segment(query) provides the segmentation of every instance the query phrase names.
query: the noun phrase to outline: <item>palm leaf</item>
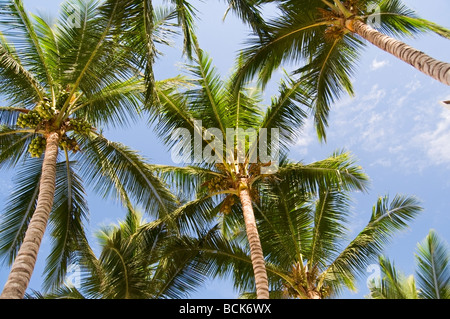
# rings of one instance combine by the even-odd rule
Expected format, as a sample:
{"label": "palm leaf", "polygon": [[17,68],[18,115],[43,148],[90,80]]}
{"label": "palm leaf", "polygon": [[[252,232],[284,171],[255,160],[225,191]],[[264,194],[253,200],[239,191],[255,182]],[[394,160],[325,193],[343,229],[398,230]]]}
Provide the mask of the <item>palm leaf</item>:
{"label": "palm leaf", "polygon": [[94,126],[103,125],[107,127],[111,127],[124,126],[131,121],[136,121],[143,102],[143,94],[144,88],[141,79],[137,78],[132,78],[125,80],[117,80],[94,92],[86,92],[85,97],[80,100],[81,104],[71,111],[76,117],[83,118]]}
{"label": "palm leaf", "polygon": [[289,269],[293,263],[303,261],[305,252],[310,251],[312,236],[311,237],[314,219],[311,205],[308,204],[308,196],[305,196],[290,187],[289,183],[284,181],[267,186],[267,189],[262,189],[260,205],[256,205],[255,213],[259,218],[258,230],[263,244],[263,248],[271,262],[281,266],[285,269]]}
{"label": "palm leaf", "polygon": [[428,236],[422,242],[418,244],[416,257],[417,267],[417,279],[420,290],[420,297],[427,299],[450,299],[450,265],[449,267],[450,255],[447,245],[437,234],[434,230],[431,230]]}
{"label": "palm leaf", "polygon": [[418,299],[418,291],[416,287],[415,281],[413,276],[407,277],[396,269],[394,264],[388,259],[380,255],[379,261],[382,277],[378,280],[373,280],[370,287],[370,293],[369,297],[372,299]]}
{"label": "palm leaf", "polygon": [[7,31],[4,31],[4,35],[12,39],[15,44],[16,52],[20,58],[20,60],[25,68],[34,70],[34,75],[39,83],[45,83],[51,87],[53,86],[53,79],[45,57],[43,49],[33,21],[25,10],[21,0],[2,0],[0,3],[0,16],[1,25],[7,28]]}
{"label": "palm leaf", "polygon": [[326,139],[326,134],[325,130],[328,125],[328,118],[330,107],[341,95],[345,90],[348,94],[353,95],[353,90],[350,78],[354,72],[358,56],[357,51],[363,46],[361,41],[349,34],[342,38],[330,39],[318,37],[314,42],[318,44],[310,44],[311,48],[311,54],[306,65],[294,71],[294,73],[299,75],[298,81],[304,83],[305,87],[309,88],[308,96],[311,100],[310,108],[314,117],[317,133],[320,139]]}
{"label": "palm leaf", "polygon": [[[146,163],[145,159],[136,152],[119,143],[111,142],[101,135],[95,135],[95,137],[85,138],[82,144],[83,156],[79,156],[80,170],[83,178],[90,180],[94,190],[105,197],[112,196],[123,201],[124,205],[128,206],[128,199],[137,203],[149,214],[162,217],[172,212],[176,206],[176,200],[166,187],[166,186],[155,174]],[[120,189],[126,191],[127,197],[125,201]]]}
{"label": "palm leaf", "polygon": [[342,248],[340,242],[345,239],[345,235],[347,232],[346,224],[350,209],[350,200],[347,192],[341,192],[327,188],[321,188],[316,200],[314,214],[314,226],[312,230],[312,240],[310,250],[305,253],[310,269],[317,265],[323,267],[335,257],[338,255]]}
{"label": "palm leaf", "polygon": [[400,195],[396,195],[390,203],[388,196],[379,199],[373,208],[372,215],[369,222],[363,230],[362,230],[330,265],[327,272],[323,273],[325,277],[335,275],[341,277],[352,278],[363,270],[372,259],[380,254],[385,246],[390,240],[395,232],[404,229],[408,227],[408,222],[415,218],[422,209],[417,199],[413,197],[409,197]]}
{"label": "palm leaf", "polygon": [[13,104],[22,104],[27,105],[32,103],[39,99],[42,99],[44,94],[43,89],[38,81],[35,77],[21,62],[11,43],[10,45],[0,32],[0,82],[4,90],[5,97]]}
{"label": "palm leaf", "polygon": [[14,167],[18,162],[23,161],[28,157],[27,149],[29,144],[35,136],[34,131],[11,128],[7,126],[1,125],[0,128],[0,168],[7,167]]}
{"label": "palm leaf", "polygon": [[14,182],[15,186],[13,191],[10,196],[2,216],[2,220],[0,230],[0,253],[6,262],[10,264],[13,262],[21,245],[30,220],[34,212],[39,192],[39,187],[42,165],[42,159],[30,159],[22,169],[17,172]]}
{"label": "palm leaf", "polygon": [[318,193],[318,185],[325,185],[339,189],[350,190],[358,190],[363,191],[367,189],[368,177],[363,171],[361,167],[356,165],[353,157],[347,152],[337,152],[329,158],[309,164],[295,163],[287,163],[280,166],[278,174],[280,178],[289,180],[299,191],[305,192]]}
{"label": "palm leaf", "polygon": [[445,38],[450,38],[450,30],[447,29],[437,24],[421,18],[413,10],[409,8],[399,0],[381,0],[377,5],[379,11],[371,13],[369,17],[374,18],[379,17],[381,22],[380,29],[383,33],[394,36],[412,36],[420,32],[424,32],[431,31]]}
{"label": "palm leaf", "polygon": [[74,255],[79,248],[79,241],[86,238],[82,222],[88,218],[88,209],[84,191],[80,177],[74,171],[75,163],[66,158],[66,161],[58,164],[56,174],[56,190],[54,203],[51,216],[49,223],[53,246],[47,260],[44,272],[46,276],[44,280],[44,290],[48,290],[59,286],[64,280],[68,266],[74,262]]}

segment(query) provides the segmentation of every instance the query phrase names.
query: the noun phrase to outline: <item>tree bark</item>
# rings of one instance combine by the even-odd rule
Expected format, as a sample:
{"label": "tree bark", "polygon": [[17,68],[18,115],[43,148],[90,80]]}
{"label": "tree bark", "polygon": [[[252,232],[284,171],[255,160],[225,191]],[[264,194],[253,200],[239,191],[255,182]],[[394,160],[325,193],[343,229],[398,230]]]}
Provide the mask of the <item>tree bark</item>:
{"label": "tree bark", "polygon": [[58,133],[51,133],[47,138],[46,149],[42,169],[37,205],[29,224],[22,244],[13,264],[8,278],[1,295],[0,299],[22,299],[24,296],[34,270],[40,245],[43,238],[53,204],[55,191],[56,169],[59,141],[60,137]]}
{"label": "tree bark", "polygon": [[308,291],[307,296],[308,294],[308,299],[322,299],[322,298],[319,292],[318,292],[314,290],[310,290],[312,291]]}
{"label": "tree bark", "polygon": [[256,287],[257,299],[269,299],[269,292],[268,281],[264,257],[255,219],[251,198],[247,183],[246,181],[241,184],[242,186],[240,190],[240,199],[242,206],[246,229],[246,232],[250,247],[251,260],[252,262],[255,279]]}
{"label": "tree bark", "polygon": [[450,85],[450,63],[443,62],[435,59],[420,51],[402,42],[384,34],[374,29],[368,25],[358,20],[346,20],[346,27],[352,32],[357,34],[379,48],[395,56],[405,62],[411,65],[416,69],[446,85]]}

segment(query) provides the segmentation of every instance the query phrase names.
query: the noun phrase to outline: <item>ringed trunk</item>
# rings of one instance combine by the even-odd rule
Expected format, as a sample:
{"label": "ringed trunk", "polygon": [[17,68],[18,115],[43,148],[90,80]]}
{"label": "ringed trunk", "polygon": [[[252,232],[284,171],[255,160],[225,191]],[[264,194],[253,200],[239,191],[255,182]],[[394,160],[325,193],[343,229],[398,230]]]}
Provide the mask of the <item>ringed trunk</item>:
{"label": "ringed trunk", "polygon": [[314,290],[310,290],[312,291],[308,291],[307,295],[308,297],[308,299],[322,299],[321,294],[318,292]]}
{"label": "ringed trunk", "polygon": [[239,192],[239,195],[242,206],[247,236],[249,242],[251,258],[255,278],[257,299],[269,299],[269,292],[268,281],[264,257],[255,219],[251,198],[247,182],[244,182]]}
{"label": "ringed trunk", "polygon": [[443,62],[435,59],[420,51],[402,42],[384,34],[374,29],[368,25],[358,20],[346,20],[346,28],[362,37],[379,48],[395,56],[405,62],[411,65],[418,70],[442,83],[450,86],[450,63]]}
{"label": "ringed trunk", "polygon": [[58,133],[51,133],[47,138],[46,149],[42,169],[42,173],[40,181],[39,192],[36,209],[30,221],[22,244],[12,266],[11,270],[0,299],[22,299],[24,296],[34,270],[40,245],[43,238],[53,204],[55,191],[56,168],[59,142],[60,136]]}

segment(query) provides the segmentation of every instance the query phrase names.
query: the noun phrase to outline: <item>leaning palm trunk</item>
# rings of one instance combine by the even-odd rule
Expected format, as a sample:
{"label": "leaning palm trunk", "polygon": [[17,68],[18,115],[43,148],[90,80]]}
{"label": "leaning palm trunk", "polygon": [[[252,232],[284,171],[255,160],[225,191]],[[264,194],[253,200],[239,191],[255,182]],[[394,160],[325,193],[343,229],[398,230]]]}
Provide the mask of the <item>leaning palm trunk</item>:
{"label": "leaning palm trunk", "polygon": [[358,20],[347,20],[346,27],[351,31],[359,35],[377,47],[393,55],[416,68],[416,69],[433,78],[447,85],[450,85],[450,63],[446,63],[435,59],[420,51],[400,41],[386,35],[374,29],[368,25]]}
{"label": "leaning palm trunk", "polygon": [[3,291],[0,297],[2,299],[19,299],[23,298],[31,278],[35,265],[41,242],[43,238],[53,203],[55,191],[56,167],[60,134],[56,133],[51,133],[47,138],[46,149],[42,169],[42,174],[40,182],[38,199],[36,209],[31,219],[22,244],[12,267]]}
{"label": "leaning palm trunk", "polygon": [[250,193],[246,182],[242,184],[239,195],[242,206],[245,223],[246,231],[250,247],[251,259],[255,278],[257,299],[269,299],[269,293],[268,280],[262,248],[257,228]]}

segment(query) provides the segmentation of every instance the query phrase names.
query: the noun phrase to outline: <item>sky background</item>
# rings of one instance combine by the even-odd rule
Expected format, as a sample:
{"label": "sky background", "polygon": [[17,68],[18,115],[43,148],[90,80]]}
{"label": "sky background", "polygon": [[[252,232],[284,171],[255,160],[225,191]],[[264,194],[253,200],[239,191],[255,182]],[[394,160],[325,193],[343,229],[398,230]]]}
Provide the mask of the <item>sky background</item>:
{"label": "sky background", "polygon": [[[426,76],[394,57],[368,44],[362,55],[353,82],[356,95],[352,98],[345,96],[332,107],[327,144],[318,143],[311,121],[306,123],[301,137],[291,149],[290,159],[307,163],[326,158],[336,150],[344,149],[352,152],[371,179],[371,185],[368,193],[354,193],[349,240],[356,236],[368,222],[372,208],[379,196],[400,194],[415,195],[421,202],[425,210],[411,224],[409,229],[397,234],[384,253],[395,262],[398,268],[408,275],[415,273],[414,255],[417,243],[425,238],[430,229],[435,229],[442,238],[449,242],[450,236],[450,110],[438,102],[450,99],[450,88]],[[201,47],[210,54],[221,74],[226,77],[234,65],[236,54],[242,45],[249,30],[230,14],[223,23],[222,18],[226,8],[225,2],[196,0],[191,2],[199,10],[198,36]],[[161,143],[143,122],[131,128],[105,132],[108,139],[121,142],[139,151],[153,163],[172,164],[169,150]],[[93,234],[101,226],[115,223],[124,217],[125,212],[117,202],[102,200],[89,191],[90,222],[87,231],[91,240],[95,240]],[[404,0],[403,2],[425,18],[449,28],[450,1],[446,0]],[[442,61],[450,62],[450,41],[431,34],[425,34],[416,39],[402,39],[407,43]],[[155,70],[157,79],[163,79],[182,73],[181,45],[176,42],[174,48],[160,48],[166,54],[157,62]],[[193,294],[191,298],[236,298],[238,294],[227,280],[212,280]],[[29,287],[39,291],[45,261],[51,241],[46,237],[43,242],[36,269]],[[38,10],[55,14],[62,0],[37,1],[33,0],[23,0],[27,9],[34,12]],[[0,171],[0,209],[3,209],[7,196],[13,187],[11,171]],[[360,280],[357,293],[344,293],[340,298],[363,298],[368,292],[365,280],[372,274],[368,271]],[[4,285],[10,267],[3,265],[0,269],[0,288]],[[265,92],[266,100],[277,93],[276,78]]]}

